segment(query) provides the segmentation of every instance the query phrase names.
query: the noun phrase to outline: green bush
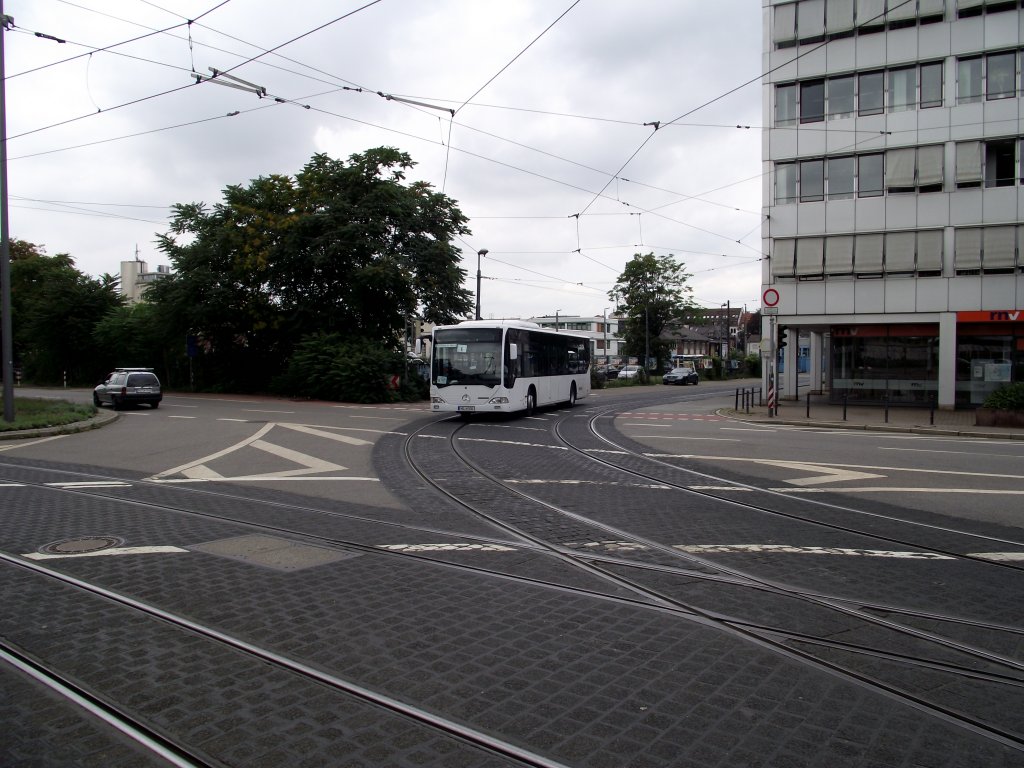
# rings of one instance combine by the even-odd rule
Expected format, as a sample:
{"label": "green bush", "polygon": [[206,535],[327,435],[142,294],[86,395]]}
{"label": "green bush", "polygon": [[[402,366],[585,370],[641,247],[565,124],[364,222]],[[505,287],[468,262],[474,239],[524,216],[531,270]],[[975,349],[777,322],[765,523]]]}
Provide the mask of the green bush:
{"label": "green bush", "polygon": [[983,403],[983,407],[996,410],[1013,411],[1024,412],[1024,382],[1018,382],[1004,386],[990,394]]}
{"label": "green bush", "polygon": [[[399,352],[382,348],[364,340],[344,340],[337,334],[318,334],[304,339],[297,345],[284,373],[273,382],[273,391],[289,396],[343,402],[376,403],[423,399],[427,386],[420,376],[410,374],[409,366]],[[392,376],[401,376],[404,368],[404,386],[392,390],[389,385]]]}

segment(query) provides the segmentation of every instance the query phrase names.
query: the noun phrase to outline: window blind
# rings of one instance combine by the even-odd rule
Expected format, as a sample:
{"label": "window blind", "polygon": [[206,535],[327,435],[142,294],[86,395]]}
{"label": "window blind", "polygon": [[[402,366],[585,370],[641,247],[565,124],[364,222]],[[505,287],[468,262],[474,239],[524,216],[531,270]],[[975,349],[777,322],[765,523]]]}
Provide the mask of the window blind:
{"label": "window blind", "polygon": [[915,254],[916,232],[892,232],[885,235],[885,268],[887,273],[906,272],[913,272],[915,268]]}
{"label": "window blind", "polygon": [[926,230],[917,233],[917,265],[918,271],[937,272],[942,272],[943,240],[943,230]]}
{"label": "window blind", "polygon": [[983,228],[983,266],[985,270],[1014,268],[1016,262],[1015,245],[1015,227],[1009,226],[999,226]]}
{"label": "window blind", "polygon": [[850,234],[841,236],[833,236],[826,239],[825,244],[825,274],[851,274],[853,270],[854,238]]}
{"label": "window blind", "polygon": [[957,142],[956,147],[956,183],[977,182],[982,181],[982,154],[980,141],[969,141],[967,142]]}
{"label": "window blind", "polygon": [[858,274],[871,273],[880,273],[883,269],[883,234],[864,234],[856,236],[855,245],[854,272]]}
{"label": "window blind", "polygon": [[795,275],[802,276],[821,275],[823,271],[824,238],[818,237],[806,237],[797,240]]}
{"label": "window blind", "polygon": [[955,267],[956,271],[965,270],[977,270],[981,268],[981,228],[960,228],[955,230]]}
{"label": "window blind", "polygon": [[775,241],[775,248],[772,260],[772,275],[779,277],[792,277],[794,273],[795,239],[780,239]]}

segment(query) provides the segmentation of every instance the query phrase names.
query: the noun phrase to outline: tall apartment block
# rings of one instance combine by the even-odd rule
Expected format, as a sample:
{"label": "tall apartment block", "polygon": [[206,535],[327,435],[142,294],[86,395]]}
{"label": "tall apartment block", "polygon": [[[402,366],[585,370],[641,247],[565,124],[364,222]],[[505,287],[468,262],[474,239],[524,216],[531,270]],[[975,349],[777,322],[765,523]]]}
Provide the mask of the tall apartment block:
{"label": "tall apartment block", "polygon": [[809,370],[811,389],[829,393],[831,400],[934,404],[941,408],[976,407],[1001,384],[1024,380],[1024,58],[1024,12],[1019,1],[944,0],[763,0],[763,182],[763,285],[764,337],[786,330],[777,390],[782,399],[798,397],[798,370]]}

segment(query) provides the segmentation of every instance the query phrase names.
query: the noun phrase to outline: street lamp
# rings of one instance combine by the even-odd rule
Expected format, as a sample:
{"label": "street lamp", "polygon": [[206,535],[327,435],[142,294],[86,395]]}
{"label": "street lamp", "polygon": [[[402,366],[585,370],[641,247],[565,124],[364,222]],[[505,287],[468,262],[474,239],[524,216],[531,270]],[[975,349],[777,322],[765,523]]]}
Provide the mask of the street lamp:
{"label": "street lamp", "polygon": [[555,331],[556,333],[559,329],[559,317],[560,309],[556,309],[555,320]]}
{"label": "street lamp", "polygon": [[478,266],[476,280],[476,309],[475,320],[481,320],[481,305],[480,301],[481,283],[481,258],[489,252],[488,249],[482,249],[478,251]]}

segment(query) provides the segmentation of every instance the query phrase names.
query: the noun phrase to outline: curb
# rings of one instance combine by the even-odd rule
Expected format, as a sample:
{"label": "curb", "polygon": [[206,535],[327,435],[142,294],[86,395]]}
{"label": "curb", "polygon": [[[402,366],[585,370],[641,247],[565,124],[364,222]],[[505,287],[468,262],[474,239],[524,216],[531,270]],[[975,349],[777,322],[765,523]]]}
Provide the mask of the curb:
{"label": "curb", "polygon": [[745,422],[763,424],[868,431],[978,438],[1012,440],[1024,440],[1024,432],[994,432],[930,426],[859,423],[853,424],[847,422],[781,419],[777,417],[771,418],[732,409],[719,409],[716,413],[721,416]]}
{"label": "curb", "polygon": [[99,413],[95,416],[86,420],[57,426],[20,430],[0,431],[0,440],[10,440],[53,436],[78,433],[100,428],[119,419],[121,414],[115,413]]}

